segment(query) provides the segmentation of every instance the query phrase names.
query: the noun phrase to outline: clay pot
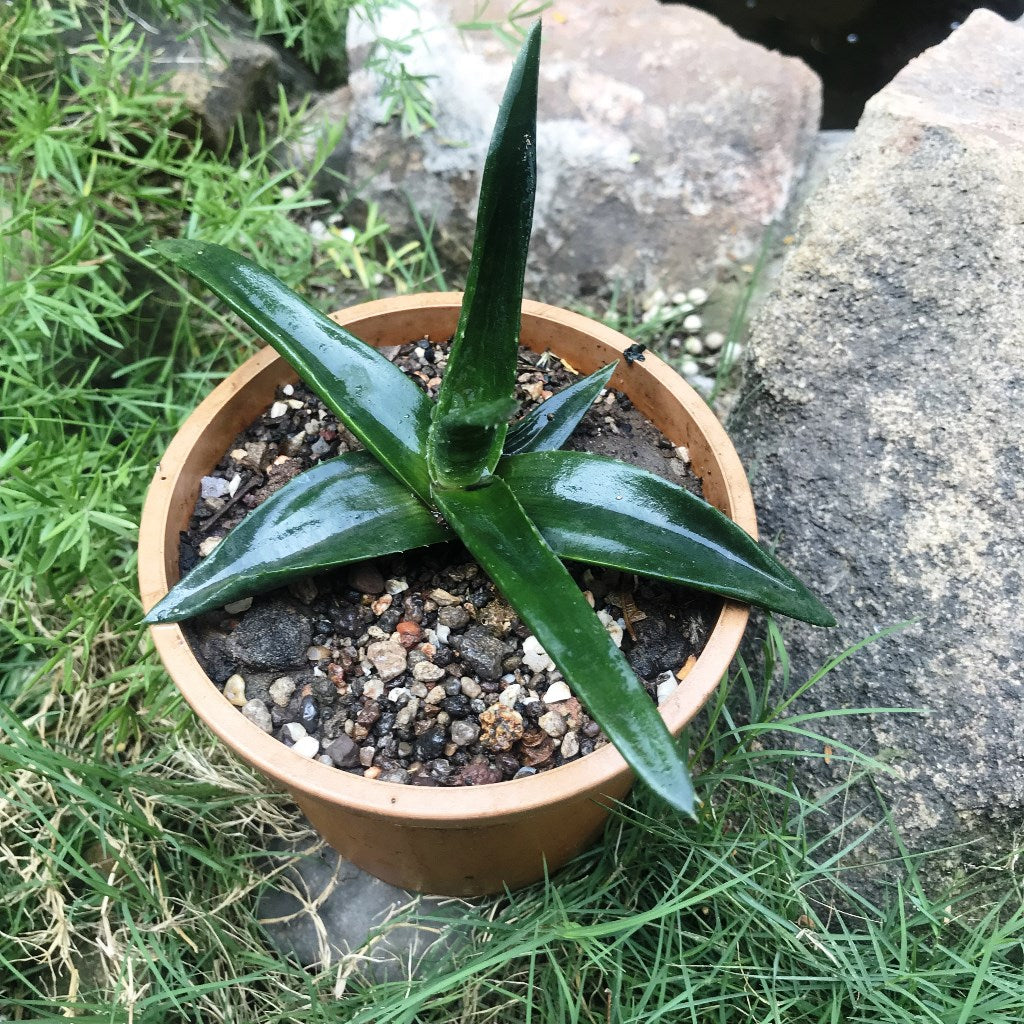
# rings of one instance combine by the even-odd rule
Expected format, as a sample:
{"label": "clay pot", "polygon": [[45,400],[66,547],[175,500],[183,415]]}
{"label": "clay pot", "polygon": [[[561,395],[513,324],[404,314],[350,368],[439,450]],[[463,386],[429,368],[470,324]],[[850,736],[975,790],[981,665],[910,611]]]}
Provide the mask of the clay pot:
{"label": "clay pot", "polygon": [[[249,722],[225,699],[194,657],[178,624],[152,626],[154,642],[165,667],[199,717],[244,760],[287,789],[322,837],[352,862],[391,884],[424,892],[468,896],[524,886],[557,869],[598,837],[607,816],[606,801],[623,799],[633,781],[632,773],[612,745],[532,778],[470,788],[423,788],[364,779],[304,758]],[[139,574],[143,606],[149,610],[178,578],[178,533],[187,527],[202,477],[210,472],[235,437],[273,403],[276,386],[297,380],[292,369],[268,347],[250,359],[214,390],[181,427],[159,465],[146,499],[140,533]],[[673,443],[686,445],[708,500],[756,535],[755,513],[745,474],[726,433],[699,396],[658,358],[648,354],[643,362],[620,362],[612,381]],[[381,300],[341,311],[333,318],[364,340],[378,346],[396,345],[425,336],[444,341],[455,332],[461,298],[457,292]],[[584,375],[619,357],[631,342],[621,334],[577,314],[528,300],[523,306],[522,343],[539,352],[550,348]],[[682,685],[660,707],[671,731],[676,735],[702,707],[729,666],[748,620],[747,607],[726,601],[705,648]]]}

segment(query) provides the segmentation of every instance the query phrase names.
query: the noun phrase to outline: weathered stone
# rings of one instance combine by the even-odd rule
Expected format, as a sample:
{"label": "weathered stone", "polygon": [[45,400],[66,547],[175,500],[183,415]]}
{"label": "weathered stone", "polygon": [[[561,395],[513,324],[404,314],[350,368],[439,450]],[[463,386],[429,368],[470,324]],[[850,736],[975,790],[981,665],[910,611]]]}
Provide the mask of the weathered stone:
{"label": "weathered stone", "polygon": [[[538,142],[539,179],[527,293],[564,304],[570,296],[594,296],[618,281],[634,292],[712,283],[725,265],[748,260],[757,250],[766,225],[783,210],[817,128],[820,105],[819,80],[801,63],[742,40],[709,15],[682,6],[664,7],[652,0],[624,0],[611,6],[565,0],[545,25],[539,101]],[[453,26],[473,15],[474,0],[423,0],[416,8],[380,12],[380,32],[400,31],[412,47],[404,62],[411,71],[427,76],[436,106],[437,127],[412,140],[402,138],[398,122],[385,123],[377,78],[362,66],[353,70],[347,90],[324,100],[335,118],[346,112],[349,125],[339,162],[364,199],[375,201],[399,238],[417,236],[408,201],[430,214],[437,227],[433,241],[449,264],[464,266],[469,254],[481,166],[513,54],[486,34],[460,34]],[[369,32],[352,25],[352,43],[369,42]],[[410,37],[411,18],[421,34]]]}
{"label": "weathered stone", "polygon": [[[846,646],[903,621],[911,625],[858,651],[803,696],[793,711],[859,707],[914,708],[922,715],[864,714],[815,723],[827,736],[890,765],[874,778],[910,850],[946,849],[927,860],[934,878],[951,884],[968,865],[996,861],[1024,820],[1024,752],[1020,549],[1024,543],[1024,469],[1020,433],[1024,362],[1024,117],[1024,29],[978,10],[947,41],[915,60],[869,104],[854,139],[808,207],[797,244],[753,330],[737,442],[756,474],[754,485],[766,536],[781,538],[780,555],[824,597],[841,625],[833,632],[786,625],[794,678],[801,681]],[[851,767],[838,758],[798,761],[804,792],[845,782]],[[885,827],[858,846],[855,856],[870,861],[889,854]],[[881,820],[881,809],[869,795],[851,830]],[[854,809],[835,800],[835,815]]]}
{"label": "weathered stone", "polygon": [[367,648],[367,656],[384,683],[389,682],[405,672],[407,665],[407,651],[400,643],[388,640],[371,643]]}
{"label": "weathered stone", "polygon": [[311,618],[292,602],[274,599],[252,609],[244,614],[227,643],[231,655],[244,664],[257,668],[284,668],[305,663],[312,636]]}
{"label": "weathered stone", "polygon": [[486,680],[498,680],[502,674],[502,662],[507,652],[507,646],[487,628],[473,625],[460,637],[458,647],[463,663],[480,678]]}
{"label": "weathered stone", "polygon": [[351,768],[359,764],[359,749],[352,739],[342,733],[324,747],[324,753],[329,756],[334,765],[340,768]]}

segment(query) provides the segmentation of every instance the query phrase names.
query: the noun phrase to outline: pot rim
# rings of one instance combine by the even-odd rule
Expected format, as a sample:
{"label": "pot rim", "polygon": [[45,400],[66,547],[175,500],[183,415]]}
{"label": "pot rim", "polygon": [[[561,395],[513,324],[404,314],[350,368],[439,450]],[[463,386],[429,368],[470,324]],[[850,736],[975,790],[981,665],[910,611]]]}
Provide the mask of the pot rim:
{"label": "pot rim", "polygon": [[[420,787],[366,779],[303,757],[243,717],[210,680],[189,647],[179,623],[150,626],[153,641],[166,670],[204,723],[243,759],[290,790],[342,805],[356,814],[393,817],[415,827],[457,827],[512,818],[537,807],[572,801],[585,791],[599,792],[609,781],[630,771],[618,751],[610,744],[565,765],[522,779],[472,787]],[[219,384],[185,420],[159,463],[145,501],[139,535],[138,575],[144,611],[148,611],[171,586],[164,553],[169,511],[187,456],[225,402],[276,362],[285,363],[270,347],[260,350]],[[746,475],[726,432],[702,398],[680,376],[655,355],[646,352],[644,363],[633,363],[630,374],[648,374],[683,407],[713,451],[723,477],[724,511],[756,539],[756,516]],[[750,615],[748,606],[726,600],[702,652],[681,685],[659,708],[672,734],[678,733],[702,708],[729,667]],[[462,293],[448,292],[395,297],[365,303],[331,314],[332,318],[370,343],[375,322],[384,317],[407,317],[429,307],[458,315]],[[530,300],[523,300],[523,318],[541,327],[546,323],[583,332],[622,354],[632,343],[629,338],[583,315]]]}

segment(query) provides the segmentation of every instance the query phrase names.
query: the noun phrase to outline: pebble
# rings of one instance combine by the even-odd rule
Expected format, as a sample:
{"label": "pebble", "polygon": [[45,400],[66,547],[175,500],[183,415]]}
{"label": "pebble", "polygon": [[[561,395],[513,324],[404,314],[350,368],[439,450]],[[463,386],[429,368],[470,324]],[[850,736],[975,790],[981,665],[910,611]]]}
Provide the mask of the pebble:
{"label": "pebble", "polygon": [[580,745],[578,736],[576,732],[567,732],[562,740],[560,747],[561,756],[566,759],[575,758],[579,753]]}
{"label": "pebble", "polygon": [[435,682],[441,679],[445,676],[445,670],[441,667],[429,661],[424,661],[416,664],[413,668],[412,673],[414,680],[424,683],[430,683]]}
{"label": "pebble", "polygon": [[384,684],[383,680],[377,677],[372,676],[363,681],[363,696],[369,700],[375,700],[381,697],[384,692]]}
{"label": "pebble", "polygon": [[387,698],[391,703],[407,703],[412,696],[411,692],[406,686],[393,687],[388,693]]}
{"label": "pebble", "polygon": [[282,734],[293,744],[308,734],[304,726],[298,722],[292,722],[285,724],[282,728]]}
{"label": "pebble", "polygon": [[480,716],[480,744],[486,749],[497,752],[508,751],[522,735],[524,730],[522,716],[512,708],[497,704],[485,710]]}
{"label": "pebble", "polygon": [[249,597],[224,605],[224,611],[229,614],[234,615],[243,613],[251,607],[253,599]]}
{"label": "pebble", "polygon": [[237,707],[242,707],[248,702],[245,693],[245,680],[240,674],[234,674],[227,679],[224,685],[223,693],[230,703]]}
{"label": "pebble", "polygon": [[502,663],[507,653],[506,645],[488,629],[474,624],[462,635],[459,649],[463,663],[480,678],[486,680],[498,680],[503,672]]}
{"label": "pebble", "polygon": [[385,590],[388,595],[395,596],[408,590],[410,585],[404,580],[392,578],[385,580]]}
{"label": "pebble", "polygon": [[483,691],[480,685],[472,677],[462,677],[460,680],[460,689],[463,694],[473,700],[479,697]]}
{"label": "pebble", "polygon": [[204,558],[209,556],[216,548],[221,543],[222,537],[211,536],[203,540],[199,547],[199,555]]}
{"label": "pebble", "polygon": [[597,613],[598,617],[606,629],[616,647],[621,647],[623,638],[623,627],[607,610],[602,610]]}
{"label": "pebble", "polygon": [[371,780],[379,778],[382,773],[381,767],[371,766],[366,769],[363,777]]}
{"label": "pebble", "polygon": [[686,356],[681,360],[679,368],[681,374],[685,377],[689,378],[700,374],[700,370],[699,366],[691,356]]}
{"label": "pebble", "polygon": [[314,580],[308,577],[305,577],[290,584],[288,589],[293,596],[302,603],[309,606],[319,594],[318,588]]}
{"label": "pebble", "polygon": [[296,753],[303,757],[311,759],[316,756],[319,751],[320,747],[319,741],[314,737],[307,734],[297,740],[291,748]]}
{"label": "pebble", "polygon": [[456,605],[462,604],[460,598],[441,588],[435,588],[427,595],[440,607]]}
{"label": "pebble", "polygon": [[367,767],[371,766],[376,753],[375,747],[371,746],[365,746],[359,749],[359,762],[362,766]]}
{"label": "pebble", "polygon": [[244,717],[267,733],[272,732],[273,726],[270,712],[265,703],[260,700],[253,699],[246,702],[241,709],[241,713]]}
{"label": "pebble", "polygon": [[510,708],[514,707],[523,697],[524,693],[524,689],[521,684],[511,683],[503,689],[499,695],[498,701],[500,704]]}
{"label": "pebble", "polygon": [[380,676],[383,682],[389,682],[405,672],[407,665],[407,651],[401,644],[390,640],[372,642],[367,648],[367,656]]}
{"label": "pebble", "polygon": [[288,410],[288,406],[286,402],[281,401],[277,401],[272,404],[269,414],[270,419],[278,419],[284,416]]}
{"label": "pebble", "polygon": [[684,350],[690,355],[694,356],[698,356],[702,354],[704,350],[704,346],[702,340],[697,336],[689,336],[686,340],[683,346]]}
{"label": "pebble", "polygon": [[709,332],[704,338],[704,346],[707,350],[712,352],[719,351],[724,345],[726,340],[723,333],[715,331],[716,332]]}
{"label": "pebble", "polygon": [[553,661],[535,636],[531,635],[523,641],[523,662],[530,671],[535,673],[554,670],[555,666]]}
{"label": "pebble", "polygon": [[554,738],[559,738],[564,736],[568,732],[568,727],[564,717],[553,711],[548,711],[539,718],[537,724],[545,733]]}
{"label": "pebble", "polygon": [[328,648],[318,645],[311,645],[306,652],[306,658],[310,661],[324,661],[330,658],[331,653]]}
{"label": "pebble", "polygon": [[412,648],[418,644],[423,634],[421,627],[418,623],[408,620],[402,620],[396,626],[396,631],[398,635],[398,641],[408,650]]}
{"label": "pebble", "polygon": [[465,747],[469,746],[475,742],[479,736],[480,730],[479,725],[464,719],[453,721],[450,731],[452,742],[459,747]]}
{"label": "pebble", "polygon": [[674,674],[670,671],[666,671],[659,675],[655,681],[656,693],[658,705],[662,703],[675,692],[678,687],[679,683]]}
{"label": "pebble", "polygon": [[302,699],[300,710],[300,722],[308,731],[315,726],[319,717],[319,710],[315,702],[311,696],[307,696]]}
{"label": "pebble", "polygon": [[347,577],[349,585],[365,594],[378,596],[384,592],[385,584],[383,576],[373,563],[363,562],[350,567]]}
{"label": "pebble", "polygon": [[703,288],[695,287],[689,290],[686,295],[687,300],[695,306],[702,306],[708,301],[708,293]]}
{"label": "pebble", "polygon": [[438,643],[445,645],[449,643],[451,628],[442,624],[438,624],[435,628],[434,632]]}
{"label": "pebble", "polygon": [[682,326],[684,330],[690,333],[695,333],[701,330],[703,324],[703,320],[699,315],[694,313],[686,316],[683,321]]}
{"label": "pebble", "polygon": [[546,704],[556,703],[570,699],[572,694],[567,684],[563,681],[558,681],[551,684],[546,691],[541,699]]}
{"label": "pebble", "polygon": [[401,768],[393,768],[381,773],[378,777],[378,781],[402,784],[407,784],[409,780],[409,772]]}
{"label": "pebble", "polygon": [[351,768],[359,765],[359,750],[356,744],[346,735],[342,734],[325,746],[324,753],[337,768]]}
{"label": "pebble", "polygon": [[463,628],[469,623],[470,619],[469,613],[460,605],[454,605],[450,606],[444,606],[439,609],[438,616],[438,623],[443,626],[458,630]]}
{"label": "pebble", "polygon": [[537,774],[537,769],[533,767],[523,766],[513,775],[513,780],[517,780],[527,778]]}
{"label": "pebble", "polygon": [[282,708],[287,706],[296,688],[296,682],[290,677],[286,676],[282,676],[272,682],[269,688],[269,694],[274,704]]}
{"label": "pebble", "polygon": [[385,594],[371,603],[371,609],[375,615],[379,617],[390,608],[393,598],[390,594]]}
{"label": "pebble", "polygon": [[426,705],[438,705],[446,698],[447,694],[443,686],[438,685],[429,690],[425,698]]}
{"label": "pebble", "polygon": [[201,478],[200,487],[200,497],[204,499],[220,498],[226,496],[229,492],[229,485],[228,481],[219,477],[206,476]]}

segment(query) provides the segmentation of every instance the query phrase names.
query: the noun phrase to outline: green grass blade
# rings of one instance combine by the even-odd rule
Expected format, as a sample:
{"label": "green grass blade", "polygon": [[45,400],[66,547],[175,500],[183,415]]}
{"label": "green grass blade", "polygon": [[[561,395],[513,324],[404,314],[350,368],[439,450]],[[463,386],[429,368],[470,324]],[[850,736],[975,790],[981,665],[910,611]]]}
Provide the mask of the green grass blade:
{"label": "green grass blade", "polygon": [[833,616],[805,586],[728,517],[679,486],[633,466],[593,454],[549,451],[514,456],[501,462],[499,472],[555,551],[565,558],[612,567],[702,589],[776,611],[821,626],[836,625]]}
{"label": "green grass blade", "polygon": [[506,484],[496,477],[489,485],[471,490],[435,490],[434,499],[451,526],[536,636],[582,702],[638,776],[673,807],[693,815],[694,795],[686,764],[656,708],[559,559],[543,539]]}
{"label": "green grass blade", "polygon": [[509,429],[504,445],[504,455],[509,456],[529,452],[559,449],[571,435],[595,399],[610,379],[617,365],[617,360],[565,388],[538,406]]}
{"label": "green grass blade", "polygon": [[483,173],[472,257],[462,309],[430,429],[429,456],[432,477],[444,486],[469,486],[491,473],[500,458],[508,421],[515,409],[512,398],[517,364],[523,284],[532,220],[536,178],[535,150],[537,85],[541,31],[539,21],[531,30],[516,61],[499,112]]}
{"label": "green grass blade", "polygon": [[366,452],[355,452],[328,460],[295,477],[244,518],[203,561],[198,564],[145,616],[149,623],[177,621],[281,585],[302,576],[355,561],[406,550],[448,539],[451,535],[437,522],[425,506]]}
{"label": "green grass blade", "polygon": [[432,403],[416,385],[382,355],[304,301],[270,273],[239,254],[215,244],[182,239],[155,243],[154,249],[208,287],[266,341],[285,358],[361,442],[401,481],[426,501],[429,494],[425,453]]}

